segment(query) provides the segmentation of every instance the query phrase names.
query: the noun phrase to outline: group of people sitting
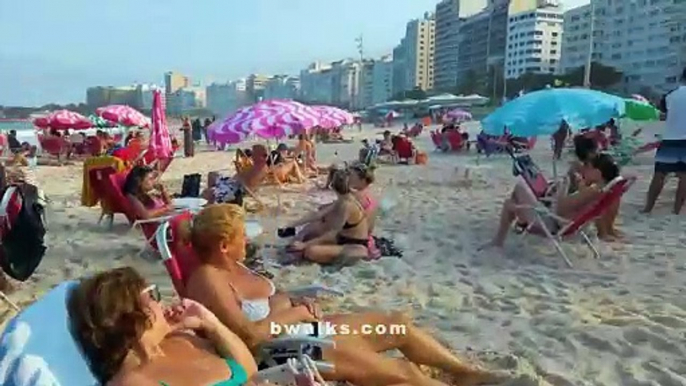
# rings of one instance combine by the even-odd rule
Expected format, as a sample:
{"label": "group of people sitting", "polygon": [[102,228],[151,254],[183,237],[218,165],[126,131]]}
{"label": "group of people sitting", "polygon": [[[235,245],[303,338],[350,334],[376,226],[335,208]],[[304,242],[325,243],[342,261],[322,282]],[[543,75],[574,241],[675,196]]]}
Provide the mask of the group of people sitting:
{"label": "group of people sitting", "polygon": [[[576,215],[595,203],[601,196],[605,186],[621,175],[619,167],[610,155],[598,152],[597,142],[593,139],[585,136],[576,136],[574,140],[574,149],[577,160],[572,163],[568,172],[566,184],[551,186],[546,197],[539,198],[532,194],[530,188],[523,179],[519,179],[512,193],[503,205],[498,230],[490,245],[497,247],[503,247],[507,236],[516,221],[519,229],[526,229],[534,233],[543,233],[542,225],[545,225],[553,234],[564,225],[554,218],[546,218],[547,224],[538,224],[536,219],[535,208],[541,200],[551,204],[553,213],[561,218],[570,220]],[[622,236],[615,227],[615,221],[618,214],[620,202],[616,201],[609,206],[595,222],[599,239],[613,240]]]}
{"label": "group of people sitting", "polygon": [[[319,338],[332,339],[336,346],[323,349],[322,360],[333,364],[335,370],[321,373],[326,381],[346,381],[359,386],[394,385],[442,385],[440,381],[432,379],[419,369],[420,364],[441,370],[453,379],[453,385],[487,384],[502,380],[506,375],[487,371],[463,361],[425,332],[413,325],[410,319],[398,312],[368,312],[334,315],[324,314],[315,299],[295,298],[278,290],[271,280],[252,271],[243,264],[246,253],[244,211],[237,205],[216,203],[205,208],[183,227],[181,238],[189,242],[200,264],[191,274],[185,285],[185,299],[171,306],[162,305],[157,287],[148,283],[134,268],[117,268],[81,280],[68,296],[68,311],[72,331],[95,376],[104,385],[248,385],[263,358],[255,356],[261,345],[275,338],[270,329],[271,325],[299,325],[309,328],[311,323],[326,322],[333,326],[345,326],[352,331],[365,331],[362,326],[404,326],[404,333],[337,334],[327,337],[322,330],[317,334]],[[341,212],[348,211],[347,219],[354,225],[365,216],[351,197],[336,205]],[[389,350],[398,350],[405,356],[400,358],[383,355]]]}

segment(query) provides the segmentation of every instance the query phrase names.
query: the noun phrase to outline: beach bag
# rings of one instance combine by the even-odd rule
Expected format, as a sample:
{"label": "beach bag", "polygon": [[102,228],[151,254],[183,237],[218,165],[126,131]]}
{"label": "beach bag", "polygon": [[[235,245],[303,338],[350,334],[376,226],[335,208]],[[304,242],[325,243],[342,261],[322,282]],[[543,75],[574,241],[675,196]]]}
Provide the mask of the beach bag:
{"label": "beach bag", "polygon": [[26,281],[34,272],[44,257],[47,248],[44,244],[46,229],[44,222],[44,202],[39,193],[38,189],[33,185],[24,183],[19,185],[10,185],[4,190],[0,208],[0,266],[7,275],[18,281]]}
{"label": "beach bag", "polygon": [[187,197],[198,198],[200,195],[201,175],[196,173],[197,174],[184,175],[181,194],[181,197]]}

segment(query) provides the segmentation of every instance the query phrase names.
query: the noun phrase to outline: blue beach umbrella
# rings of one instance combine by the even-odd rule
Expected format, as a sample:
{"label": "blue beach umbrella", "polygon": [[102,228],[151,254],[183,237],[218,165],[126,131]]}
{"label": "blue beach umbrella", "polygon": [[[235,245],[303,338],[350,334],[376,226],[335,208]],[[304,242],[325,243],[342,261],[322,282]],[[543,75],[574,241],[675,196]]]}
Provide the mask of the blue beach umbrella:
{"label": "blue beach umbrella", "polygon": [[558,130],[562,121],[566,121],[572,129],[576,131],[597,126],[624,115],[625,109],[625,101],[620,97],[593,90],[564,88],[551,88],[526,94],[510,101],[492,113],[482,120],[482,125],[486,133],[490,135],[503,135],[506,126],[512,135],[526,137],[552,134]]}

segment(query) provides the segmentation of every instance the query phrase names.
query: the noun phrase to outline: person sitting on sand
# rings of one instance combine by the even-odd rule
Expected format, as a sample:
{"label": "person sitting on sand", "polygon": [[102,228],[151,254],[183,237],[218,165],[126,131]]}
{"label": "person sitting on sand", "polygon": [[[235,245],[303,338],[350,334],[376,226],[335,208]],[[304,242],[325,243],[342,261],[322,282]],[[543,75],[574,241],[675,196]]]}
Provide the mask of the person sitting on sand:
{"label": "person sitting on sand", "polygon": [[318,236],[306,241],[294,241],[288,248],[290,252],[301,253],[304,259],[321,264],[343,264],[348,265],[353,264],[369,255],[368,246],[369,233],[370,231],[365,209],[362,204],[353,194],[353,183],[358,178],[358,174],[350,170],[339,170],[334,175],[331,187],[338,194],[338,199],[323,213],[326,218],[326,230]]}
{"label": "person sitting on sand", "polygon": [[383,134],[383,138],[379,143],[380,148],[379,155],[389,155],[393,156],[394,155],[393,144],[391,133],[389,130],[385,130]]}
{"label": "person sitting on sand", "polygon": [[[305,182],[305,178],[302,173],[298,164],[294,159],[288,157],[288,147],[284,144],[279,144],[276,150],[272,152],[267,161],[267,165],[270,169],[275,179],[281,184],[293,182],[297,183],[301,183]],[[253,159],[256,157],[255,153],[253,151]]]}
{"label": "person sitting on sand", "polygon": [[125,196],[129,201],[132,207],[137,219],[148,219],[163,216],[170,213],[173,209],[171,205],[172,201],[163,184],[158,181],[156,174],[152,168],[145,166],[135,166],[129,171],[122,189]]}
{"label": "person sitting on sand", "polygon": [[[350,185],[352,189],[352,194],[360,204],[364,210],[368,228],[370,235],[373,230],[376,214],[377,206],[377,202],[370,191],[370,187],[374,180],[374,168],[368,166],[362,163],[356,163],[348,167],[350,174]],[[282,237],[288,237],[289,234],[294,234],[296,227],[304,226],[302,230],[295,235],[295,241],[300,241],[305,242],[321,236],[328,232],[333,221],[331,217],[333,215],[334,203],[323,206],[317,211],[291,223],[281,231]]]}
{"label": "person sitting on sand", "polygon": [[[619,169],[612,157],[606,154],[601,154],[591,160],[588,169],[583,176],[575,176],[580,179],[577,183],[579,189],[574,193],[568,195],[566,189],[558,189],[559,194],[556,200],[555,215],[568,220],[594,203],[602,196],[602,188],[607,184],[619,176]],[[524,181],[520,178],[509,199],[505,201],[501,213],[499,227],[496,235],[490,245],[502,248],[513,222],[517,220],[519,228],[526,228],[537,220],[531,208],[538,204],[535,198]],[[596,221],[598,236],[602,239],[613,237],[615,231],[611,222],[615,215],[609,207],[605,214]],[[554,233],[561,228],[561,223],[552,219],[545,225]],[[541,232],[540,224],[533,224],[531,232]]]}
{"label": "person sitting on sand", "polygon": [[242,340],[201,304],[186,298],[169,308],[160,304],[160,293],[155,285],[149,285],[136,270],[130,267],[109,270],[81,280],[68,295],[67,303],[70,326],[76,341],[87,360],[91,371],[102,385],[118,386],[139,385],[212,385],[217,384],[244,385],[257,371],[257,365],[250,351]]}
{"label": "person sitting on sand", "polygon": [[[186,287],[188,297],[204,305],[253,349],[274,338],[270,329],[273,324],[281,326],[302,324],[304,328],[310,328],[311,323],[322,321],[338,326],[347,326],[352,331],[363,331],[361,326],[403,326],[403,334],[336,334],[327,337],[336,343],[335,347],[323,349],[323,360],[333,364],[336,371],[322,374],[326,380],[350,382],[358,386],[372,386],[402,384],[409,385],[441,385],[418,369],[421,364],[441,369],[455,378],[455,385],[487,384],[502,380],[502,375],[489,372],[463,362],[430,336],[412,324],[410,319],[398,312],[376,312],[336,315],[323,315],[318,304],[307,299],[291,298],[286,294],[276,291],[274,283],[250,270],[243,263],[246,255],[245,242],[244,213],[239,207],[232,205],[214,205],[202,209],[183,231],[182,237],[190,241],[201,263],[189,278]],[[407,360],[387,357],[382,353],[396,349],[403,353]],[[319,337],[325,337],[326,332],[320,330]]]}

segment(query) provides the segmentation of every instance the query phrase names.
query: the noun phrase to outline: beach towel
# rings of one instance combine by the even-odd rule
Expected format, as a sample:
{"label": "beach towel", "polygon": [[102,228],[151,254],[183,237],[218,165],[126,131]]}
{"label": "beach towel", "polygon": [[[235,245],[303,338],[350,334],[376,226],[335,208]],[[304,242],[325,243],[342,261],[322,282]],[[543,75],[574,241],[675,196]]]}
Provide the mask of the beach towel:
{"label": "beach towel", "polygon": [[[0,265],[6,274],[16,280],[25,281],[32,275],[42,260],[47,249],[43,242],[46,231],[43,221],[44,206],[43,199],[35,186],[28,184],[22,184],[8,187],[3,193],[3,205],[6,209],[0,224]],[[14,189],[14,193],[4,197],[8,189]]]}
{"label": "beach towel", "polygon": [[113,156],[101,156],[99,157],[95,157],[89,158],[84,161],[81,201],[82,206],[92,207],[98,204],[101,198],[94,191],[90,182],[90,171],[93,169],[108,167],[114,168],[116,172],[122,172],[125,168],[125,164],[121,159]]}
{"label": "beach towel", "polygon": [[4,386],[93,386],[98,385],[70,332],[66,303],[66,296],[76,282],[66,282],[57,286],[36,302],[24,310],[8,323],[0,339],[0,384]]}

